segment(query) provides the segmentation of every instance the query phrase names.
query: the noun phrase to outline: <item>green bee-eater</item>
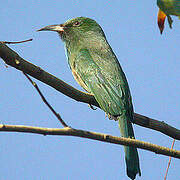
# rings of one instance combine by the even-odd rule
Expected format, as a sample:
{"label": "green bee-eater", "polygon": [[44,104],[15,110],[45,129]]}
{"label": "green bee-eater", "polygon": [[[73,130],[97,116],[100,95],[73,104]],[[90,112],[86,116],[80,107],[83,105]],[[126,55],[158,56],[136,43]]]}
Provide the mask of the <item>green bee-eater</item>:
{"label": "green bee-eater", "polygon": [[171,17],[170,16],[170,15],[174,15],[179,17],[180,19],[180,0],[157,0],[157,4],[159,8],[158,17],[158,25],[161,33],[161,35],[164,29],[164,23],[167,15],[169,26],[171,29],[172,27],[172,22],[173,22]]}
{"label": "green bee-eater", "polygon": [[[134,138],[134,134],[132,126],[133,118],[133,109],[131,97],[129,87],[124,73],[115,54],[107,41],[104,33],[102,29],[99,24],[95,21],[89,18],[82,17],[78,17],[67,21],[63,24],[46,26],[38,31],[47,30],[54,31],[58,32],[62,40],[64,41],[67,54],[68,63],[72,71],[72,73],[76,81],[88,92],[94,96],[102,110],[104,110],[110,117],[115,119],[119,121],[119,125],[122,136],[128,138]],[[127,166],[127,174],[131,179],[135,179],[137,173],[141,174],[140,170],[138,153],[136,147],[131,147],[125,146],[125,158]]]}

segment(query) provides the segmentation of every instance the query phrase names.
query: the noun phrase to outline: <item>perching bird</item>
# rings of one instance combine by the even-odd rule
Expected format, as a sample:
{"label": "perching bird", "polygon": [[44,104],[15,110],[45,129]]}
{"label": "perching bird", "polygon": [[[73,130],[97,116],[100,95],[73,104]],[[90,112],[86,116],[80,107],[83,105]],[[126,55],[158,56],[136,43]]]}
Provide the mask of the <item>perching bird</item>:
{"label": "perching bird", "polygon": [[[104,110],[110,117],[115,119],[119,121],[119,125],[122,136],[128,138],[134,138],[134,134],[132,126],[133,118],[133,109],[131,97],[129,88],[127,80],[123,71],[116,56],[113,51],[106,39],[105,35],[102,29],[99,24],[95,21],[89,18],[83,17],[78,17],[67,21],[63,24],[47,26],[37,31],[54,31],[58,32],[58,33],[65,44],[67,54],[68,62],[75,80],[87,91],[94,96],[102,110]],[[127,168],[127,175],[133,180],[138,172],[141,176],[138,153],[135,147],[124,146],[125,152],[125,157]]]}
{"label": "perching bird", "polygon": [[158,24],[160,31],[161,35],[164,29],[164,24],[166,17],[167,16],[170,29],[171,27],[172,29],[172,23],[173,21],[171,17],[170,16],[170,15],[174,15],[179,17],[180,19],[180,0],[157,0],[157,4],[159,8],[158,17]]}

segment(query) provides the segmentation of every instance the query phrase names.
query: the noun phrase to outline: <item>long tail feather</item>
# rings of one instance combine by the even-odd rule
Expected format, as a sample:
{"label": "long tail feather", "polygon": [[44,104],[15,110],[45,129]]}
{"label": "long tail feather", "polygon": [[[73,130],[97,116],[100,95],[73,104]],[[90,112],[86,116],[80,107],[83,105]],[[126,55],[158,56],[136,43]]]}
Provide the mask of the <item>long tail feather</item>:
{"label": "long tail feather", "polygon": [[[138,155],[137,148],[128,146],[124,146],[125,156],[126,165],[127,169],[127,175],[133,180],[135,179],[137,172],[141,176],[140,166],[139,163],[139,159]],[[129,116],[125,115],[122,115],[118,117],[119,124],[120,130],[122,137],[131,138],[135,138],[134,135],[133,128],[129,118],[126,118]]]}

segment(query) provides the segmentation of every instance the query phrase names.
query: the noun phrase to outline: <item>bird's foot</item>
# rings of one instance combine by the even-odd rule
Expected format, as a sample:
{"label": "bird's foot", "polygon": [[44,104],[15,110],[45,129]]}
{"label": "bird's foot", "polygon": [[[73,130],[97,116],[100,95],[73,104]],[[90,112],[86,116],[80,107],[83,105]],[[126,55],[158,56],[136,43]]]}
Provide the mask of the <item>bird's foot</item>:
{"label": "bird's foot", "polygon": [[93,110],[96,110],[98,108],[95,108],[90,104],[87,105]]}
{"label": "bird's foot", "polygon": [[105,117],[108,117],[110,119],[108,120],[113,120],[117,121],[118,120],[117,117],[114,116],[107,113],[105,113]]}

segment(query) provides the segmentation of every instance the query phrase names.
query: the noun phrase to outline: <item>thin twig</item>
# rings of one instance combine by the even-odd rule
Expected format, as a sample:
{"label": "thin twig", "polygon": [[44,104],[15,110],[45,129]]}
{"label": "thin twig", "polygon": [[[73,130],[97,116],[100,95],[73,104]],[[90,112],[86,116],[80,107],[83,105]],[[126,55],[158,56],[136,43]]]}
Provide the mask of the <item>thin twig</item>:
{"label": "thin twig", "polygon": [[6,41],[1,41],[1,43],[6,44],[17,44],[27,42],[34,40],[32,39],[33,38],[21,41],[16,41],[12,42]]}
{"label": "thin twig", "polygon": [[[167,179],[167,176],[170,165],[172,157],[170,155],[168,165],[166,171],[164,179],[165,180]],[[174,139],[171,146],[171,149],[173,149],[175,141],[175,139]]]}
{"label": "thin twig", "polygon": [[60,115],[61,114],[58,114],[48,102],[45,98],[41,91],[40,90],[37,84],[33,81],[32,80],[27,74],[23,72],[23,73],[26,77],[31,83],[35,88],[39,94],[43,101],[48,107],[57,118],[61,123],[64,127],[68,127],[68,126],[62,119]]}

